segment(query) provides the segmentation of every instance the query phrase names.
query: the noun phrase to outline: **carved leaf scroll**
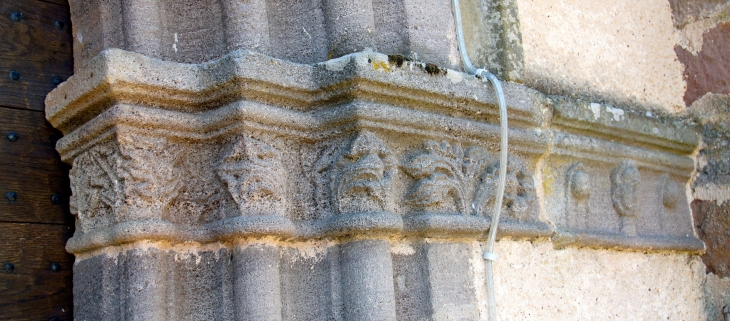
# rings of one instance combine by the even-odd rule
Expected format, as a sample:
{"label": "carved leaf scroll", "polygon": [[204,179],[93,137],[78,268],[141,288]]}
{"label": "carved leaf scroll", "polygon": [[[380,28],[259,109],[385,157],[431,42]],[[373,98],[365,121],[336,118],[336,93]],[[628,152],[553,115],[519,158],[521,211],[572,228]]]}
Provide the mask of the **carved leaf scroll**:
{"label": "carved leaf scroll", "polygon": [[256,139],[248,137],[241,137],[233,145],[224,156],[216,168],[216,172],[226,185],[231,196],[238,206],[241,215],[256,215],[265,214],[284,215],[285,208],[286,174],[281,159],[281,153],[273,146]]}
{"label": "carved leaf scroll", "polygon": [[143,206],[145,210],[151,212],[147,215],[153,215],[157,212],[166,210],[178,196],[185,183],[182,176],[184,172],[181,168],[184,161],[182,153],[183,149],[163,137],[151,137],[139,134],[123,137],[123,143],[120,150],[124,159],[122,175],[126,183],[128,191],[126,193]]}
{"label": "carved leaf scroll", "polygon": [[[485,148],[473,146],[464,150],[459,144],[451,145],[446,142],[425,141],[422,152],[404,162],[403,169],[417,181],[407,196],[407,203],[417,208],[429,211],[445,211],[451,206],[461,215],[486,215],[485,210],[491,210],[490,206],[496,199],[499,163],[491,158]],[[514,157],[509,158],[503,207],[507,215],[521,221],[529,214],[528,210],[536,199],[532,177],[524,164]]]}
{"label": "carved leaf scroll", "polygon": [[103,147],[96,147],[75,158],[69,174],[71,183],[72,195],[70,199],[70,207],[71,213],[77,216],[82,231],[95,227],[99,224],[109,224],[116,220],[116,211],[120,208],[122,201],[122,187],[116,171],[116,163],[119,157],[114,149]]}
{"label": "carved leaf scroll", "polygon": [[403,166],[404,170],[417,181],[407,197],[407,202],[413,206],[428,210],[435,210],[445,207],[449,202],[455,204],[457,212],[465,215],[476,214],[475,196],[483,196],[483,192],[476,192],[477,188],[484,186],[476,181],[483,181],[486,167],[490,161],[486,149],[479,147],[471,147],[464,151],[459,144],[451,145],[446,142],[425,141],[423,148],[424,152],[418,154],[407,160]]}

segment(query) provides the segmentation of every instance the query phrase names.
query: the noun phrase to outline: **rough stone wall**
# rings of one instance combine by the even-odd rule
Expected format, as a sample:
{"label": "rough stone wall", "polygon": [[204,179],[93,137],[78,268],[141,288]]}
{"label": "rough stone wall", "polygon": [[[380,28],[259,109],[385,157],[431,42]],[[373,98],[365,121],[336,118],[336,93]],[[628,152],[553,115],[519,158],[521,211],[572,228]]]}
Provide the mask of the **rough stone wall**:
{"label": "rough stone wall", "polygon": [[[77,255],[75,271],[77,317],[91,319],[204,319],[307,320],[324,319],[417,320],[486,319],[481,251],[488,224],[497,140],[495,99],[488,86],[472,76],[460,74],[449,1],[366,1],[356,6],[349,1],[196,1],[72,1],[77,74],[47,99],[47,118],[67,136],[57,144],[64,160],[74,165],[72,176],[77,233],[66,248]],[[723,31],[692,38],[688,30],[712,21],[722,28],[722,3],[702,3],[694,9],[663,1],[464,1],[466,28],[474,61],[519,84],[505,83],[511,124],[510,175],[495,268],[499,314],[504,321],[531,318],[551,320],[719,320],[719,307],[727,303],[727,195],[726,99],[709,95],[685,108],[690,87],[702,93],[722,88],[721,77],[698,79],[694,88],[682,72],[716,67],[711,53],[722,49]],[[708,39],[721,49],[685,49],[685,39]],[[668,115],[690,109],[695,117]],[[683,61],[681,49],[693,55]],[[699,174],[688,184],[695,168]]]}
{"label": "rough stone wall", "polygon": [[730,136],[730,97],[726,95],[719,95],[708,93],[693,103],[691,109],[702,126],[703,145],[697,156],[698,162],[697,174],[692,184],[694,199],[692,205],[695,227],[699,237],[705,242],[708,251],[701,257],[706,266],[707,277],[704,284],[707,313],[711,320],[722,320],[719,312],[722,307],[730,303],[730,203],[730,174],[728,170],[728,158],[730,154],[728,143]]}
{"label": "rough stone wall", "polygon": [[692,1],[669,1],[672,7],[674,24],[679,38],[675,51],[680,61],[684,66],[684,78],[688,84],[683,98],[688,110],[702,127],[703,142],[697,157],[697,174],[692,184],[694,201],[692,207],[696,231],[707,247],[707,252],[702,257],[707,273],[704,283],[704,297],[708,319],[713,320],[723,320],[720,312],[723,306],[730,304],[730,214],[728,200],[730,200],[730,174],[728,160],[730,153],[728,143],[730,136],[730,63],[730,1],[696,0]]}

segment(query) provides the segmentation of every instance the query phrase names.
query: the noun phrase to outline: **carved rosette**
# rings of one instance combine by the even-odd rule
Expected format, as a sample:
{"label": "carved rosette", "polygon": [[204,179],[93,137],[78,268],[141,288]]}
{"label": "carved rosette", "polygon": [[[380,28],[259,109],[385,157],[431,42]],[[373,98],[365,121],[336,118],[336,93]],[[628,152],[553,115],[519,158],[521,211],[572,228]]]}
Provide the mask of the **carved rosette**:
{"label": "carved rosette", "polygon": [[637,236],[635,221],[639,207],[637,202],[638,188],[641,178],[639,171],[634,161],[630,160],[625,160],[612,171],[610,176],[611,186],[611,198],[613,206],[620,218],[621,222],[621,232],[629,236]]}
{"label": "carved rosette", "polygon": [[273,146],[256,139],[248,137],[240,137],[223,156],[216,168],[216,173],[226,185],[229,193],[238,206],[241,216],[252,215],[285,215],[286,205],[286,173],[281,160],[281,153]]}
{"label": "carved rosette", "polygon": [[104,146],[98,146],[81,154],[73,160],[73,166],[69,172],[72,194],[70,198],[70,207],[71,213],[77,216],[78,227],[83,232],[99,227],[104,227],[118,221],[117,212],[123,201],[122,185],[117,173],[117,163],[119,156],[115,149]]}

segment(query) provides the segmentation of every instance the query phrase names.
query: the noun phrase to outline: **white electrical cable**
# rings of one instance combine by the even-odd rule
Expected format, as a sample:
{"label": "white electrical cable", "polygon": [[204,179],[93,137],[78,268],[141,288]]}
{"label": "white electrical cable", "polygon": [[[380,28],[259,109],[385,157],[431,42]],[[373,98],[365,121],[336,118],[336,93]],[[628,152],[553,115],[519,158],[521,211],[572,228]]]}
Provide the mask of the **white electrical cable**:
{"label": "white electrical cable", "polygon": [[459,0],[452,0],[455,21],[457,32],[458,48],[463,62],[464,68],[468,73],[480,76],[489,80],[493,87],[497,95],[500,113],[500,152],[499,175],[499,182],[497,192],[497,197],[487,242],[487,247],[484,257],[486,261],[486,276],[488,305],[489,321],[497,321],[496,305],[493,276],[492,262],[497,259],[497,255],[493,253],[496,236],[504,193],[507,168],[508,136],[508,129],[506,105],[503,91],[500,83],[496,76],[489,72],[483,69],[476,69],[472,64],[468,56],[464,40],[460,9]]}

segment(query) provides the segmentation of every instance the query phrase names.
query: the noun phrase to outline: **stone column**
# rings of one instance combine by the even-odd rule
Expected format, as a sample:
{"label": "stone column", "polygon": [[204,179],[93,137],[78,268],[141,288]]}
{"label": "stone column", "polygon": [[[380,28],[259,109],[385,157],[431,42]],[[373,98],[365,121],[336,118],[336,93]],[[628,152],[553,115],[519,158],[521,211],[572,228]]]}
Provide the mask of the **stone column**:
{"label": "stone column", "polygon": [[278,247],[264,244],[241,244],[235,250],[233,256],[233,283],[235,302],[235,312],[236,320],[270,320],[275,321],[282,320],[279,266],[280,256]]}

